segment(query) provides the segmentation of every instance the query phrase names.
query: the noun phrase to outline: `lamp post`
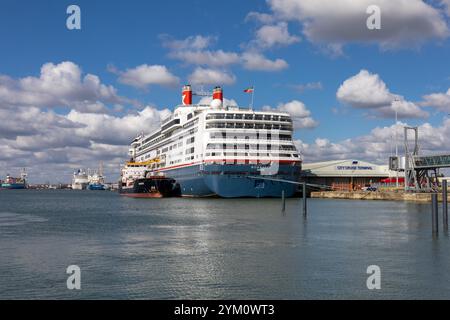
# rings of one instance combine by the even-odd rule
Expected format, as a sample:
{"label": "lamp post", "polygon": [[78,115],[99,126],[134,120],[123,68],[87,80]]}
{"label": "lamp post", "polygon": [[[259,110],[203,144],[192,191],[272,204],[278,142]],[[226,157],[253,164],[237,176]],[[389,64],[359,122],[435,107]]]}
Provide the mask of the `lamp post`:
{"label": "lamp post", "polygon": [[397,161],[396,180],[396,187],[398,190],[399,186],[399,181],[398,166],[399,162],[398,153],[398,137],[397,133],[398,117],[398,111],[394,103],[398,102],[400,100],[397,98],[393,100],[393,105],[395,113],[395,153]]}

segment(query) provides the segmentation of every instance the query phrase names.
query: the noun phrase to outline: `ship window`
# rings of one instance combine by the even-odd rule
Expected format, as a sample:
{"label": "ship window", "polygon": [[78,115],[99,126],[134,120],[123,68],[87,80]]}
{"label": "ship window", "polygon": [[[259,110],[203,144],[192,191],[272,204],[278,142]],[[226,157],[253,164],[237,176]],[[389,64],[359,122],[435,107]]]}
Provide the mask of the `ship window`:
{"label": "ship window", "polygon": [[241,114],[236,114],[235,117],[235,119],[243,119],[243,115]]}
{"label": "ship window", "polygon": [[245,115],[244,119],[247,120],[252,120],[253,118],[253,114],[245,114]]}
{"label": "ship window", "polygon": [[271,120],[271,115],[264,115],[264,120]]}
{"label": "ship window", "polygon": [[255,129],[263,129],[264,127],[264,125],[262,124],[256,124],[255,127]]}
{"label": "ship window", "polygon": [[246,129],[253,129],[254,125],[249,123],[246,123],[245,126]]}
{"label": "ship window", "polygon": [[189,119],[193,118],[193,114],[191,113],[192,114],[188,114],[187,119],[187,120],[191,120]]}
{"label": "ship window", "polygon": [[226,114],[226,119],[233,119],[234,118],[234,114]]}
{"label": "ship window", "polygon": [[255,115],[255,120],[263,120],[263,115]]}
{"label": "ship window", "polygon": [[236,123],[235,126],[236,129],[240,129],[244,127],[245,126],[241,123]]}
{"label": "ship window", "polygon": [[234,128],[234,124],[232,123],[227,123],[226,126],[226,128]]}
{"label": "ship window", "polygon": [[275,121],[279,121],[279,116],[273,116],[272,120]]}

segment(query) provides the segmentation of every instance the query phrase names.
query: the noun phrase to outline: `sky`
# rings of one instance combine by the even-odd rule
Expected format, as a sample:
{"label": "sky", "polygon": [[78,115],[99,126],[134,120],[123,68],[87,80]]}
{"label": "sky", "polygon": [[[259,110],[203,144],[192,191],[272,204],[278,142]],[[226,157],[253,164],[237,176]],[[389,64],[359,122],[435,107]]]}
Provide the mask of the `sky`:
{"label": "sky", "polygon": [[[251,96],[242,91],[253,85],[255,89],[255,109],[274,109],[289,112],[294,119],[296,144],[305,162],[342,159],[358,159],[385,165],[394,151],[396,136],[402,153],[403,125],[418,126],[422,153],[449,153],[450,119],[450,0],[334,0],[258,0],[126,1],[0,0],[0,179],[8,174],[17,175],[24,166],[32,183],[55,182],[69,183],[73,172],[79,168],[95,168],[103,161],[108,181],[116,181],[120,164],[126,160],[129,142],[140,132],[152,132],[179,102],[182,85],[189,83],[196,89],[210,90],[222,84],[226,98],[242,106],[249,106]],[[68,29],[66,21],[72,15],[66,11],[71,4],[80,7],[81,29]],[[369,29],[366,22],[374,17],[366,9],[375,4],[380,10],[380,29]]]}

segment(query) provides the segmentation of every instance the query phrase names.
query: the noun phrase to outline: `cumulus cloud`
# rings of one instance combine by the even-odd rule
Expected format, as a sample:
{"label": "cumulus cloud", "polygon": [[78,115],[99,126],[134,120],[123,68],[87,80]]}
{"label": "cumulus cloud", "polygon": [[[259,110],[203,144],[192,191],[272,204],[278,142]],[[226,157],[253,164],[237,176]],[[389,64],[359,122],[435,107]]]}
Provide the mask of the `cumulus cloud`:
{"label": "cumulus cloud", "polygon": [[444,7],[446,11],[446,13],[450,18],[450,0],[441,0],[441,3]]}
{"label": "cumulus cloud", "polygon": [[296,100],[294,100],[287,103],[283,103],[279,104],[276,108],[272,108],[269,106],[264,106],[262,109],[268,111],[273,110],[278,111],[285,112],[290,114],[293,120],[294,129],[314,128],[318,126],[318,122],[311,117],[311,112],[307,108],[303,102]]}
{"label": "cumulus cloud", "polygon": [[423,96],[423,100],[420,104],[420,105],[433,107],[441,111],[446,112],[450,112],[450,89],[445,93],[434,93],[427,95]]}
{"label": "cumulus cloud", "polygon": [[260,28],[256,31],[256,36],[252,43],[255,46],[262,49],[266,49],[278,46],[285,46],[293,44],[299,42],[300,38],[296,36],[291,35],[288,30],[288,24],[285,22],[280,22],[273,25],[265,25]]}
{"label": "cumulus cloud", "polygon": [[32,106],[49,108],[60,107],[65,107],[74,108],[86,112],[104,112],[104,108],[98,106],[106,103],[111,104],[117,104],[130,102],[130,101],[118,95],[114,87],[102,84],[98,76],[90,74],[83,76],[80,67],[72,62],[67,61],[57,64],[47,63],[42,66],[40,76],[35,78],[31,76],[18,79],[14,79],[5,75],[0,75],[0,108],[9,108],[17,106]]}
{"label": "cumulus cloud", "polygon": [[206,85],[210,84],[211,85],[230,85],[236,82],[236,78],[234,75],[227,72],[215,69],[207,69],[199,67],[194,70],[194,71],[189,77],[190,83],[199,85],[201,84]]}
{"label": "cumulus cloud", "polygon": [[[298,149],[302,154],[305,162],[352,159],[365,160],[380,164],[387,164],[389,156],[394,155],[395,145],[395,139],[396,133],[399,140],[403,140],[403,127],[409,125],[406,123],[399,123],[396,125],[381,127],[375,127],[371,132],[366,135],[343,140],[338,142],[333,142],[325,138],[318,138],[312,143],[306,143],[300,140],[295,141]],[[440,126],[434,127],[430,123],[425,123],[419,126],[419,142],[426,142],[421,144],[421,150],[422,154],[448,154],[450,150],[447,143],[447,138],[450,133],[450,120],[445,120]],[[403,144],[399,142],[399,153],[404,154]]]}
{"label": "cumulus cloud", "polygon": [[174,39],[169,35],[163,34],[159,36],[163,46],[172,50],[201,50],[205,49],[210,46],[217,41],[217,37],[208,36],[204,36],[200,35],[190,36],[185,39],[180,40]]}
{"label": "cumulus cloud", "polygon": [[[217,40],[217,38],[198,36],[192,36],[182,40],[172,40],[169,42],[163,40],[163,46],[169,48],[169,52],[168,56],[173,59],[179,60],[189,65],[208,67],[211,69],[221,69],[229,67],[233,65],[242,65],[245,69],[255,71],[279,71],[288,68],[288,63],[282,59],[270,60],[260,53],[259,49],[273,46],[290,44],[298,41],[298,38],[289,34],[286,23],[282,22],[276,25],[262,27],[257,33],[257,38],[247,46],[246,52],[240,53],[221,50],[212,50],[208,47],[214,42],[211,39]],[[191,45],[196,42],[200,43],[197,45]]]}
{"label": "cumulus cloud", "polygon": [[248,70],[257,71],[267,71],[271,72],[276,71],[281,71],[289,67],[288,63],[282,59],[271,60],[267,58],[261,54],[256,52],[247,52],[242,55],[243,63],[244,68]]}
{"label": "cumulus cloud", "polygon": [[120,116],[115,116],[108,114],[86,114],[73,109],[66,115],[55,114],[51,109],[46,111],[33,107],[21,107],[17,109],[0,109],[1,119],[9,119],[0,126],[0,175],[8,173],[17,174],[23,166],[28,169],[31,181],[37,182],[52,181],[70,182],[72,171],[78,167],[93,168],[98,166],[99,161],[105,161],[109,181],[115,181],[119,165],[126,159],[128,146],[132,139],[141,132],[148,133],[160,126],[161,119],[165,118],[171,113],[168,109],[160,110],[153,107],[148,106],[137,113]]}
{"label": "cumulus cloud", "polygon": [[107,144],[114,145],[128,144],[137,133],[144,132],[149,132],[156,129],[159,125],[161,121],[172,113],[168,109],[161,110],[148,106],[135,114],[129,114],[121,117],[104,114],[97,114],[89,115],[73,110],[67,115],[67,119],[75,123],[84,125],[84,128],[75,129],[74,133],[78,136],[87,138],[91,141]]}
{"label": "cumulus cloud", "polygon": [[256,21],[265,24],[269,24],[275,22],[276,19],[275,18],[273,15],[265,13],[262,13],[253,11],[249,13],[248,13],[245,19],[246,22],[251,21]]}
{"label": "cumulus cloud", "polygon": [[171,73],[165,66],[159,65],[150,65],[144,64],[122,72],[119,71],[119,82],[138,88],[144,88],[150,85],[175,86],[179,83],[180,79]]}
{"label": "cumulus cloud", "polygon": [[215,67],[219,67],[226,66],[239,63],[240,59],[239,54],[232,52],[226,52],[222,50],[213,51],[207,50],[202,51],[198,50],[196,51],[182,50],[170,52],[169,57],[180,60],[188,64],[203,65]]}
{"label": "cumulus cloud", "polygon": [[[230,99],[224,98],[223,105],[226,106],[238,106],[237,102],[233,99]],[[201,105],[210,105],[212,101],[212,97],[204,97],[202,98],[201,98],[198,104]]]}
{"label": "cumulus cloud", "polygon": [[240,59],[239,54],[232,52],[228,52],[221,50],[210,50],[209,48],[217,41],[217,37],[196,35],[197,36],[191,36],[184,39],[174,39],[167,35],[162,35],[160,38],[164,47],[169,49],[169,57],[173,59],[179,60],[187,64],[215,67],[223,67],[239,63]]}
{"label": "cumulus cloud", "polygon": [[[307,39],[316,44],[324,44],[337,53],[341,52],[342,46],[348,43],[371,43],[378,44],[383,50],[407,47],[416,47],[429,40],[436,39],[440,40],[448,37],[449,31],[446,21],[439,10],[423,0],[360,0],[356,1],[346,0],[331,1],[327,0],[267,0],[270,7],[279,20],[300,22],[303,28],[303,33]],[[366,25],[366,21],[369,16],[366,11],[370,5],[376,5],[380,7],[382,16],[382,25],[381,30],[369,30]]]}
{"label": "cumulus cloud", "polygon": [[336,94],[338,100],[355,108],[366,109],[372,111],[374,115],[384,117],[390,117],[397,113],[400,118],[426,118],[429,114],[414,103],[407,101],[401,95],[392,94],[385,83],[378,74],[373,74],[366,70],[362,70],[356,75],[351,77],[343,82]]}

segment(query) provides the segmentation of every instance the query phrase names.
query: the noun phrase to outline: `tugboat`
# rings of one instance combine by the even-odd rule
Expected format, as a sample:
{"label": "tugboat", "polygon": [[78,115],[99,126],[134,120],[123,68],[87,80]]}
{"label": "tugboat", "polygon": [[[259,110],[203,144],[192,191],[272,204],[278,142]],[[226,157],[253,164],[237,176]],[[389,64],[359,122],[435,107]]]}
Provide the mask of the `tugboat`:
{"label": "tugboat", "polygon": [[119,194],[127,197],[138,198],[160,198],[181,196],[181,190],[179,184],[177,184],[175,180],[167,177],[160,173],[156,173],[151,170],[153,165],[160,161],[156,159],[150,161],[137,163],[132,160],[128,162],[121,172],[121,179],[119,182]]}
{"label": "tugboat", "polygon": [[16,178],[12,177],[8,174],[5,181],[0,184],[0,188],[5,189],[27,189],[27,183],[26,181],[27,175],[24,168],[21,173],[21,177],[20,178]]}

